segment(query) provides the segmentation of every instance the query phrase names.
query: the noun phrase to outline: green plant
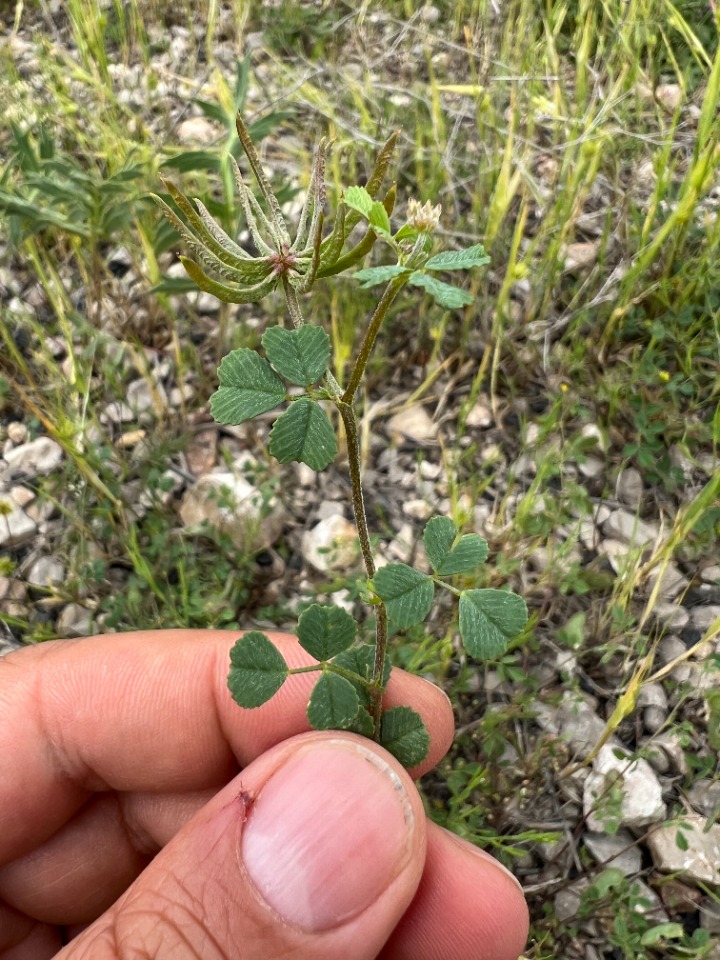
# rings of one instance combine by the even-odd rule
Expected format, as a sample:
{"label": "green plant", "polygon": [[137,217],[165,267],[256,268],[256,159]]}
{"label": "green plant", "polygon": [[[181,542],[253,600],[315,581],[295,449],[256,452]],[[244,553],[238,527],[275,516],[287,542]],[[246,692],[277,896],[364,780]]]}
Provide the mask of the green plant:
{"label": "green plant", "polygon": [[634,960],[650,960],[655,957],[672,958],[690,957],[698,959],[711,956],[714,946],[710,933],[698,927],[689,934],[681,923],[668,921],[661,916],[652,898],[657,896],[647,886],[624,876],[619,869],[610,867],[602,871],[584,891],[578,914],[580,918],[593,917],[604,926],[609,944],[613,945],[622,957]]}
{"label": "green plant", "polygon": [[[289,406],[275,421],[269,439],[269,452],[280,462],[301,461],[319,472],[335,459],[338,449],[335,430],[322,404],[334,405],[344,426],[352,491],[352,502],[367,579],[367,601],[375,614],[376,644],[356,645],[357,624],[351,615],[338,606],[313,604],[300,615],[297,630],[299,642],[318,664],[291,669],[265,634],[251,630],[232,648],[229,687],[238,705],[254,709],[269,700],[291,674],[315,671],[321,673],[308,702],[308,719],[315,729],[349,729],[376,738],[407,766],[416,766],[428,752],[428,735],[420,716],[405,705],[382,712],[382,697],[389,675],[388,628],[404,630],[422,622],[431,611],[436,585],[458,597],[459,631],[467,653],[478,660],[498,657],[527,624],[527,608],[521,597],[495,589],[465,589],[455,584],[486,561],[488,544],[475,533],[461,534],[451,519],[436,515],[425,526],[424,543],[433,572],[431,576],[400,562],[376,567],[363,499],[358,424],[354,401],[378,333],[393,301],[407,284],[427,291],[441,307],[458,310],[474,300],[464,289],[439,280],[436,274],[484,265],[488,259],[479,243],[460,251],[431,252],[440,208],[410,200],[407,221],[394,232],[390,220],[396,194],[392,186],[381,202],[377,198],[392,156],[397,135],[392,135],[381,151],[366,186],[345,189],[330,235],[323,237],[327,141],[321,141],[314,160],[307,197],[293,240],[245,125],[238,114],[237,132],[266,204],[264,209],[248,188],[233,157],[231,161],[245,216],[259,255],[251,258],[212,218],[201,201],[194,206],[173,184],[165,184],[184,220],[160,196],[155,198],[196,259],[181,258],[189,275],[201,289],[231,303],[257,302],[281,285],[293,327],[270,326],[261,338],[265,356],[250,348],[235,349],[222,360],[218,373],[220,386],[211,399],[212,416],[220,423],[236,425],[288,402]],[[351,269],[362,261],[379,240],[395,262],[358,270],[353,275],[365,288],[387,284],[365,331],[347,386],[343,388],[330,371],[331,344],[324,328],[305,323],[299,295],[308,292],[316,281]],[[360,223],[365,227],[362,239],[343,255],[349,234]]]}

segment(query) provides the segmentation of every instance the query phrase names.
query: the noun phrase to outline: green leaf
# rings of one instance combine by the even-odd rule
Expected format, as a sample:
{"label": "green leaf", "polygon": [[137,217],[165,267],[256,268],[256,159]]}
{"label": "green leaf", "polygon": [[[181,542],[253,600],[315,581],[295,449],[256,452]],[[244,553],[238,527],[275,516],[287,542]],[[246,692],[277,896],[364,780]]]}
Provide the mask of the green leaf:
{"label": "green leaf", "polygon": [[382,746],[386,749],[407,768],[411,768],[419,764],[427,756],[430,742],[429,734],[420,715],[409,707],[399,706],[384,712],[382,716],[380,740]]}
{"label": "green leaf", "polygon": [[434,584],[428,576],[402,563],[393,563],[381,568],[374,577],[374,587],[376,592],[385,603],[389,619],[398,627],[405,628],[421,622],[428,614],[432,605],[434,593]]}
{"label": "green leaf", "polygon": [[220,169],[220,154],[199,150],[194,151],[185,151],[164,161],[159,165],[163,169],[174,169],[180,172],[187,172],[201,170],[211,170],[215,171]]}
{"label": "green leaf", "polygon": [[355,640],[357,627],[353,617],[346,611],[338,606],[313,604],[299,617],[297,632],[300,645],[317,660],[321,661],[331,659],[349,648]]}
{"label": "green leaf", "polygon": [[462,536],[456,543],[457,531],[453,522],[450,518],[437,516],[431,519],[425,527],[423,538],[428,558],[436,574],[445,576],[463,573],[476,568],[487,559],[488,549],[487,542],[475,533]]}
{"label": "green leaf", "polygon": [[486,561],[488,554],[488,546],[486,541],[477,534],[462,535],[447,557],[436,571],[439,576],[448,576],[467,572],[476,568]]}
{"label": "green leaf", "polygon": [[426,274],[417,271],[411,274],[409,281],[413,285],[425,288],[434,298],[438,304],[449,309],[458,309],[472,303],[474,299],[472,295],[461,289],[437,280]]}
{"label": "green leaf", "polygon": [[[348,670],[356,673],[368,680],[372,680],[374,670],[375,650],[375,644],[361,644],[343,652],[334,658],[332,662]],[[382,685],[386,685],[389,679],[392,667],[388,658],[386,656],[383,668]]]}
{"label": "green leaf", "polygon": [[262,344],[266,352],[267,358],[280,375],[293,384],[308,387],[317,382],[326,372],[330,358],[330,338],[322,327],[306,324],[299,328],[290,330],[279,326],[268,327],[262,338]]}
{"label": "green leaf", "polygon": [[415,228],[408,224],[405,224],[398,230],[394,236],[394,240],[398,242],[406,240],[413,241],[419,236],[419,231]]}
{"label": "green leaf", "polygon": [[665,922],[652,927],[644,932],[640,939],[640,944],[644,946],[651,946],[656,945],[664,940],[671,939],[681,939],[685,934],[685,930],[682,924],[675,922]]}
{"label": "green leaf", "polygon": [[609,892],[622,886],[626,881],[623,872],[618,868],[607,868],[597,875],[592,883],[590,888],[593,898],[598,900],[605,898]]}
{"label": "green leaf", "polygon": [[463,250],[453,251],[443,251],[430,258],[425,264],[424,269],[435,270],[447,270],[466,269],[487,264],[490,260],[481,244],[476,244]]}
{"label": "green leaf", "polygon": [[428,558],[434,570],[438,573],[438,568],[451,552],[452,546],[457,535],[457,530],[452,520],[447,517],[436,516],[429,520],[423,533],[424,544]]}
{"label": "green leaf", "polygon": [[231,666],[228,678],[228,686],[234,700],[242,707],[251,708],[259,707],[266,702],[279,690],[288,674],[288,669],[284,658],[263,632],[251,631],[238,640],[232,648],[230,654]]}
{"label": "green leaf", "polygon": [[374,201],[371,208],[368,216],[368,220],[373,229],[389,236],[391,231],[389,216],[383,204],[379,201]]}
{"label": "green leaf", "polygon": [[480,660],[497,658],[505,651],[508,641],[519,634],[525,627],[528,616],[526,603],[522,598],[509,592],[492,589],[476,589],[463,591],[459,603],[459,626],[463,643],[469,655]]}
{"label": "green leaf", "polygon": [[325,673],[319,679],[312,692],[307,709],[307,715],[312,727],[319,730],[332,729],[345,729],[351,726],[358,713],[359,703],[356,691],[350,682],[337,674]]}
{"label": "green leaf", "polygon": [[337,451],[337,442],[332,426],[324,412],[317,403],[308,399],[302,398],[292,403],[291,407],[276,420],[269,437],[269,451],[281,463],[293,461],[303,462],[316,471],[322,470],[335,458]]}
{"label": "green leaf", "polygon": [[361,706],[356,717],[348,729],[368,738],[372,738],[374,731],[374,725],[372,717],[365,706]]}
{"label": "green leaf", "polygon": [[347,189],[344,195],[343,199],[346,205],[352,209],[360,213],[367,219],[373,207],[373,199],[364,187],[354,186]]}
{"label": "green leaf", "polygon": [[[368,681],[372,680],[374,668],[375,644],[360,644],[344,651],[333,658],[332,664],[354,673]],[[351,681],[355,687],[361,706],[370,707],[370,697],[367,688],[359,681]],[[385,657],[383,668],[382,686],[386,686],[390,676],[392,667],[389,658]]]}
{"label": "green leaf", "polygon": [[366,289],[378,284],[384,283],[393,278],[409,272],[407,268],[399,264],[395,264],[363,269],[354,273],[352,276],[361,283],[362,288]]}
{"label": "green leaf", "polygon": [[211,411],[215,420],[220,423],[235,425],[276,407],[286,398],[285,386],[266,361],[253,350],[241,347],[224,357],[218,370],[218,374],[221,386],[211,397]]}

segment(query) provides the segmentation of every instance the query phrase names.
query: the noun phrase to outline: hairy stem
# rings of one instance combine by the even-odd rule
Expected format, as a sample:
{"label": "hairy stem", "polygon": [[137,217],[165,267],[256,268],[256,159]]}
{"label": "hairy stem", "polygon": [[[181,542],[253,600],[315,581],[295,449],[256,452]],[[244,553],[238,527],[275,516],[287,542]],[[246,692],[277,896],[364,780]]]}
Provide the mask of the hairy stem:
{"label": "hairy stem", "polygon": [[[372,580],[376,571],[370,540],[362,486],[360,452],[356,417],[352,405],[341,400],[337,405],[345,427],[348,453],[349,472],[351,484],[353,510],[360,540],[361,550],[368,578]],[[376,641],[372,683],[370,694],[371,703],[370,710],[374,726],[374,738],[379,741],[382,706],[382,680],[384,665],[387,653],[388,626],[387,613],[383,603],[379,603],[376,608]]]}
{"label": "hairy stem", "polygon": [[304,319],[303,319],[296,291],[289,282],[287,276],[283,274],[282,279],[283,287],[291,319],[295,328],[298,328],[304,325]]}
{"label": "hairy stem", "polygon": [[360,349],[350,380],[342,399],[347,404],[351,404],[357,391],[368,362],[371,351],[380,328],[389,308],[407,281],[407,275],[400,275],[389,282],[379,302],[371,319]]}

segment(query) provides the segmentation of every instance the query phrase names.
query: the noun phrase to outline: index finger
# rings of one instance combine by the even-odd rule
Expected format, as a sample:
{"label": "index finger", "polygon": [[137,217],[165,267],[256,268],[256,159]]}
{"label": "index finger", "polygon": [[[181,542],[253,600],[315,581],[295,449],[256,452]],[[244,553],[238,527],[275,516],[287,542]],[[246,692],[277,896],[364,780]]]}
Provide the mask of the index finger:
{"label": "index finger", "polygon": [[[178,792],[222,786],[243,766],[275,744],[310,728],[305,711],[314,674],[293,675],[267,704],[253,710],[241,710],[232,700],[226,684],[230,648],[239,635],[233,631],[168,630],[56,641],[8,655],[0,661],[0,709],[5,720],[0,729],[0,863],[17,858],[49,838],[96,790]],[[453,732],[452,712],[444,694],[430,683],[393,670],[386,697],[387,705],[410,704],[422,715],[431,736],[430,755],[412,774],[418,776],[432,767],[449,748]],[[291,668],[315,662],[289,634],[270,634]]]}

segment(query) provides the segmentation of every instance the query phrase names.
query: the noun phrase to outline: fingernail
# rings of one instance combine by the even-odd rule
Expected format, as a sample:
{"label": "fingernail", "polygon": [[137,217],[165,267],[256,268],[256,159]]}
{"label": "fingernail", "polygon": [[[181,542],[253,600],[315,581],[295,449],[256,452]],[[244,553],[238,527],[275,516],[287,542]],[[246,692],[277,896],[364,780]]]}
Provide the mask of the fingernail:
{"label": "fingernail", "polygon": [[522,892],[523,890],[521,883],[516,876],[494,857],[485,851],[455,834],[450,834],[452,840],[456,842],[464,850],[472,854],[481,859],[495,868],[500,872],[511,879]]}
{"label": "fingernail", "polygon": [[374,752],[352,741],[328,740],[303,747],[262,786],[241,836],[242,857],[248,873],[264,900],[287,922],[309,932],[319,932],[341,924],[370,906],[385,890],[409,859],[415,820],[408,795],[398,774]]}

